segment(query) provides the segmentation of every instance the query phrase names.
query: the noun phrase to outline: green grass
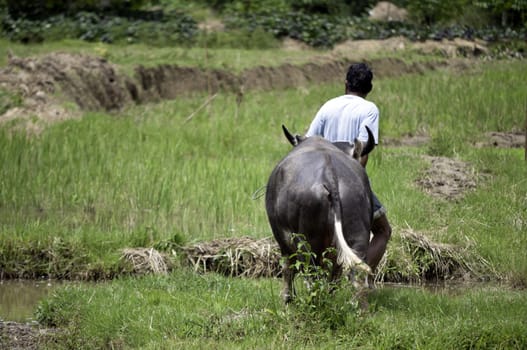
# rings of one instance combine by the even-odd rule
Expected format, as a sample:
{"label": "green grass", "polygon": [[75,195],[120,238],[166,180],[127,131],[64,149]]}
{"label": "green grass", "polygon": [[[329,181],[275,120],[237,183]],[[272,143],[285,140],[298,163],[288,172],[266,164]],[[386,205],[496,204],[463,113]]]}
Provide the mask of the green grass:
{"label": "green grass", "polygon": [[[234,95],[221,94],[206,107],[194,114],[207,96],[202,96],[134,107],[124,111],[118,116],[94,113],[50,127],[40,136],[31,138],[5,130],[0,131],[0,179],[0,236],[7,246],[12,240],[27,245],[40,244],[35,250],[51,245],[57,237],[73,250],[87,256],[85,263],[111,256],[121,247],[147,246],[179,236],[188,242],[230,236],[266,236],[270,234],[261,198],[254,200],[252,195],[264,185],[273,166],[290,149],[279,128],[282,123],[300,134],[305,130],[322,101],[342,92],[340,85],[295,90],[268,92],[248,92],[238,109]],[[435,230],[451,227],[450,241],[462,242],[465,235],[477,240],[495,230],[499,232],[505,227],[524,230],[524,195],[526,191],[520,152],[516,150],[473,149],[472,143],[480,139],[486,130],[520,130],[524,121],[521,78],[525,70],[525,63],[514,62],[506,65],[493,64],[479,67],[476,74],[459,75],[443,71],[376,81],[372,99],[381,107],[381,133],[387,136],[401,135],[425,127],[429,133],[446,135],[434,143],[442,154],[458,157],[475,164],[477,173],[491,173],[491,178],[481,178],[478,190],[459,203],[450,203],[429,198],[415,186],[414,182],[426,165],[419,155],[431,151],[430,147],[393,149],[380,147],[372,156],[368,169],[374,189],[390,211],[390,219],[396,227],[412,226],[416,229]],[[507,227],[500,209],[506,213],[515,212],[517,218]],[[484,254],[500,261],[500,253],[492,252],[492,238]],[[496,243],[511,248],[518,241],[506,239]],[[472,221],[474,207],[479,208],[482,218]],[[502,190],[512,186],[518,192],[513,195]],[[491,198],[501,198],[498,205],[488,205]],[[447,125],[439,121],[452,114]],[[462,102],[457,96],[464,93],[465,97]],[[441,89],[439,94],[428,86]],[[490,215],[485,208],[494,208]],[[465,91],[467,85],[474,88]]]}
{"label": "green grass", "polygon": [[[275,67],[285,64],[300,65],[314,62],[322,62],[332,59],[350,60],[349,53],[332,53],[315,49],[289,50],[282,49],[278,40],[274,48],[263,49],[207,48],[206,42],[210,42],[209,46],[213,47],[215,42],[225,41],[224,46],[228,44],[227,39],[248,41],[246,33],[219,33],[204,34],[198,39],[204,43],[195,47],[162,47],[143,44],[116,44],[94,43],[78,40],[71,40],[51,41],[44,44],[22,44],[0,39],[0,68],[7,65],[9,52],[20,57],[31,57],[49,54],[55,52],[62,52],[79,53],[102,57],[119,66],[120,70],[132,76],[135,68],[139,65],[150,67],[166,64],[207,69],[222,69],[238,73],[246,69],[260,66],[269,67]],[[383,51],[370,54],[369,59],[379,59],[389,57],[398,58],[410,63],[415,62],[424,62],[442,60],[439,56],[424,55],[410,51],[393,52],[389,51]],[[253,34],[253,40],[258,40],[257,34]]]}
{"label": "green grass", "polygon": [[527,326],[524,321],[527,297],[523,291],[512,291],[482,286],[474,286],[470,289],[447,289],[435,292],[422,288],[401,288],[387,287],[374,291],[367,297],[369,308],[362,311],[354,302],[353,291],[342,289],[333,295],[336,313],[317,312],[301,304],[284,307],[278,299],[279,281],[275,279],[250,279],[228,278],[212,274],[202,276],[182,269],[168,276],[153,276],[136,279],[122,279],[94,286],[74,285],[61,289],[49,300],[41,304],[38,313],[42,322],[57,326],[64,330],[58,337],[64,346],[70,348],[102,348],[106,347],[156,349],[212,347],[222,349],[238,348],[319,349],[347,348],[386,349],[400,348],[445,349],[474,348],[521,349],[527,342]]}
{"label": "green grass", "polygon": [[[36,137],[27,137],[4,128],[0,130],[0,265],[3,273],[80,277],[89,270],[93,278],[127,271],[119,262],[119,250],[125,247],[148,247],[181,240],[190,242],[237,236],[270,237],[262,198],[252,199],[254,193],[264,185],[273,166],[291,149],[279,128],[282,123],[294,132],[304,132],[318,108],[327,99],[343,92],[341,84],[269,92],[247,92],[239,108],[234,95],[221,93],[206,107],[193,114],[208,97],[203,95],[128,108],[117,115],[90,112],[81,119],[55,124]],[[352,299],[352,291],[340,290],[334,300],[343,302],[338,319],[305,317],[313,314],[300,307],[284,307],[278,297],[280,281],[273,279],[230,279],[211,274],[200,276],[181,268],[168,276],[118,279],[101,284],[63,287],[41,305],[37,315],[43,322],[63,328],[57,347],[84,348],[112,347],[157,349],[162,348],[333,348],[337,347],[386,348],[521,348],[526,345],[525,292],[510,290],[510,286],[461,289],[452,294],[433,293],[425,290],[382,288],[369,296],[370,308],[363,313],[344,301]],[[472,249],[490,261],[500,274],[519,286],[527,286],[527,186],[523,149],[474,148],[474,142],[482,140],[486,131],[520,131],[525,123],[526,65],[522,60],[480,64],[467,73],[439,71],[390,79],[376,79],[371,97],[381,108],[381,137],[426,132],[432,136],[431,146],[376,149],[367,164],[372,186],[389,211],[395,238],[399,230],[408,227],[429,233],[442,242],[472,245]],[[447,155],[469,162],[478,176],[477,188],[458,201],[451,202],[426,196],[414,183],[427,166],[422,154]]]}
{"label": "green grass", "polygon": [[142,44],[121,45],[117,44],[91,43],[74,40],[66,40],[41,44],[26,45],[0,40],[0,67],[7,65],[7,52],[12,52],[15,56],[26,57],[47,54],[58,51],[65,52],[80,53],[103,57],[120,66],[123,71],[131,74],[136,66],[140,64],[149,67],[165,64],[174,64],[182,66],[200,67],[206,69],[225,69],[236,72],[240,72],[244,69],[259,66],[276,66],[287,63],[294,64],[303,64],[309,62],[314,57],[322,53],[313,49],[300,51],[294,50],[286,51],[278,49],[268,49],[264,50],[258,49],[251,50],[231,49],[219,49],[172,47],[154,47]]}
{"label": "green grass", "polygon": [[371,98],[377,102],[383,115],[382,131],[388,136],[413,135],[424,132],[435,138],[451,139],[457,145],[456,150],[462,154],[459,143],[481,139],[485,131],[521,131],[524,127],[527,104],[521,84],[527,77],[524,61],[499,61],[491,64],[472,63],[473,67],[470,71],[463,73],[452,71],[448,74],[440,72],[436,74],[426,74],[422,76],[409,75],[393,79],[386,79],[381,82],[375,82]]}

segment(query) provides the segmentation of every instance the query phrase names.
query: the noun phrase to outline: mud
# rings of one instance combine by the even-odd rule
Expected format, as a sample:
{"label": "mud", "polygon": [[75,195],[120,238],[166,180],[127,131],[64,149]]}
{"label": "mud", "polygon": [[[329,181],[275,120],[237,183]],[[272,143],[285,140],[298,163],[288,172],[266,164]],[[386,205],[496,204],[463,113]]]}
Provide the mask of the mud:
{"label": "mud", "polygon": [[430,162],[430,167],[424,173],[421,178],[416,181],[417,185],[432,196],[449,200],[456,200],[462,197],[468,191],[475,189],[477,177],[471,165],[462,161],[444,157],[439,157],[425,156],[425,159]]}
{"label": "mud", "polygon": [[476,147],[488,147],[511,148],[520,148],[524,147],[527,149],[526,137],[526,133],[514,132],[490,132],[485,134],[486,141],[476,143]]}
{"label": "mud", "polygon": [[32,323],[2,322],[0,319],[0,350],[30,350],[46,348],[46,344],[49,344],[50,335],[59,331],[56,329],[50,329],[41,327],[36,324]]}

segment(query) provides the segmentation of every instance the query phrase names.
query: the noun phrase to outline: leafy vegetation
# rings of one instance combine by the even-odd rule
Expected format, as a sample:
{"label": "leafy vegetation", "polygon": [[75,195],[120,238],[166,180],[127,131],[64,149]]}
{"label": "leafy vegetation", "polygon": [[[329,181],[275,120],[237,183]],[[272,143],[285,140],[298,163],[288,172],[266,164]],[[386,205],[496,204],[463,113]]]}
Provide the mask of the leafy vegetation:
{"label": "leafy vegetation", "polygon": [[[270,38],[278,39],[289,37],[318,48],[327,48],[347,39],[376,39],[397,36],[404,36],[412,40],[465,38],[469,39],[526,41],[527,31],[523,20],[496,26],[490,18],[498,9],[511,12],[524,19],[526,9],[524,2],[516,2],[518,6],[490,5],[485,2],[472,2],[464,0],[438,1],[406,1],[412,20],[405,22],[372,22],[364,16],[366,9],[373,4],[368,1],[357,3],[317,1],[313,2],[277,0],[268,0],[264,2],[228,1],[197,2],[195,7],[179,2],[163,1],[162,5],[167,10],[151,9],[145,5],[139,10],[142,1],[127,2],[135,11],[119,8],[121,2],[110,2],[109,6],[116,6],[112,11],[90,10],[90,6],[75,3],[72,10],[69,5],[51,6],[48,15],[23,15],[24,8],[31,13],[36,9],[32,2],[8,2],[8,7],[1,19],[3,36],[10,40],[24,43],[50,41],[67,38],[112,43],[147,43],[153,45],[193,45],[219,47],[266,48],[275,45]],[[203,9],[210,5],[217,11],[214,15],[226,24],[229,34],[218,32],[210,33],[198,30],[197,21],[202,20],[204,11],[210,16],[214,11]],[[489,21],[483,20],[484,16],[459,15],[472,11],[489,12]],[[463,11],[468,5],[471,10]],[[60,12],[61,6],[67,7]]]}
{"label": "leafy vegetation", "polygon": [[155,20],[141,19],[132,19],[118,16],[102,15],[91,12],[79,12],[71,16],[60,14],[41,20],[29,20],[23,17],[16,18],[5,16],[2,22],[3,31],[9,40],[27,43],[59,40],[66,38],[113,43],[132,43],[141,42],[153,45],[164,45],[187,44],[195,38],[197,31],[197,23],[189,16],[181,12],[171,12],[163,14]]}
{"label": "leafy vegetation", "polygon": [[17,18],[24,17],[31,19],[42,19],[48,16],[63,13],[75,13],[81,11],[87,11],[94,12],[98,11],[125,12],[139,9],[148,2],[145,0],[113,0],[101,1],[85,0],[65,1],[59,0],[1,0],[0,7],[6,7],[7,11],[13,16]]}
{"label": "leafy vegetation", "polygon": [[[348,318],[360,317],[361,313],[361,296],[353,295],[350,291],[357,292],[357,289],[349,282],[347,278],[332,280],[331,272],[333,267],[333,262],[327,256],[331,254],[335,254],[335,248],[330,248],[323,252],[320,266],[313,264],[317,256],[311,250],[309,244],[305,239],[298,235],[297,251],[290,257],[296,262],[290,267],[295,271],[296,277],[296,287],[293,302],[298,311],[303,314],[303,318],[313,325],[319,325],[331,329],[338,328],[340,324],[345,324]],[[364,275],[361,280],[364,280]]]}

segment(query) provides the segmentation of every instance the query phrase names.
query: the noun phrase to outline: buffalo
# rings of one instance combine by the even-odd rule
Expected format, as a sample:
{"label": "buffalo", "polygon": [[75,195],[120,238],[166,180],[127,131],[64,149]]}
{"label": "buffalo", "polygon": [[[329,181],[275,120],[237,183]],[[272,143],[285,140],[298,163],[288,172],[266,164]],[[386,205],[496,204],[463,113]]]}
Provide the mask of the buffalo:
{"label": "buffalo", "polygon": [[345,142],[333,143],[321,137],[312,137],[294,136],[282,125],[285,136],[294,147],[276,166],[270,175],[266,189],[265,202],[268,219],[274,236],[280,248],[283,259],[282,275],[284,281],[282,295],[285,302],[291,301],[294,294],[293,283],[295,272],[293,266],[299,255],[295,254],[299,246],[299,240],[305,240],[314,255],[314,263],[321,266],[324,252],[333,251],[329,256],[332,262],[331,278],[338,278],[343,272],[350,273],[356,270],[371,274],[371,269],[365,262],[373,216],[373,208],[372,193],[366,171],[360,163],[360,157],[367,155],[375,146],[372,132],[367,128],[369,138],[365,145],[357,140],[352,144]]}

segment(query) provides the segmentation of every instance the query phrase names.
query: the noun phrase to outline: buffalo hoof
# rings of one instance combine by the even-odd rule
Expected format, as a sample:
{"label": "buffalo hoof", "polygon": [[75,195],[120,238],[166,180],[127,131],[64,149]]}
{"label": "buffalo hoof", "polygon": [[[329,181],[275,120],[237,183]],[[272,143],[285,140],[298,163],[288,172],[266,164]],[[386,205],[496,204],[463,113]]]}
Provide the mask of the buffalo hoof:
{"label": "buffalo hoof", "polygon": [[290,293],[283,293],[282,296],[282,298],[285,304],[288,304],[292,302],[293,298]]}

